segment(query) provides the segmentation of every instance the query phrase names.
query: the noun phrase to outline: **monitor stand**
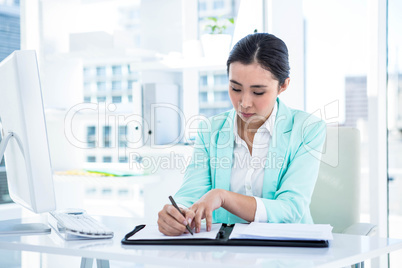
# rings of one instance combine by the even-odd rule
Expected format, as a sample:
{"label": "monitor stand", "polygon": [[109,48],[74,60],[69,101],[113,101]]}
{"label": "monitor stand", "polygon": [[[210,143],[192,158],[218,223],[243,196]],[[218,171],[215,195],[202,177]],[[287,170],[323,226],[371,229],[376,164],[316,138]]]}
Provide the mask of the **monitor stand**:
{"label": "monitor stand", "polygon": [[[51,231],[50,227],[45,224],[41,223],[21,223],[21,219],[10,220],[0,221],[0,236],[9,235],[22,235],[43,234],[49,234]],[[23,148],[22,143],[19,137],[14,133],[10,131],[6,137],[1,140],[0,145],[0,163],[2,159],[8,142],[11,138],[15,138],[20,149],[24,157],[25,157]]]}

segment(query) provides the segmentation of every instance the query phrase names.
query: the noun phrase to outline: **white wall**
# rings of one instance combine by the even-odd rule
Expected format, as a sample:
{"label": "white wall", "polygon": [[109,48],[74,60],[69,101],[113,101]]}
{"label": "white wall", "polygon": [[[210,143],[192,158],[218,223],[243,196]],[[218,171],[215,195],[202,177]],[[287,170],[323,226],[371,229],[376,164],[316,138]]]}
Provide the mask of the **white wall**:
{"label": "white wall", "polygon": [[265,0],[266,15],[265,24],[265,31],[274,35],[281,39],[286,43],[289,52],[290,72],[290,84],[287,90],[279,96],[288,106],[296,109],[305,110],[305,81],[304,58],[304,36],[303,5],[303,1],[297,0]]}

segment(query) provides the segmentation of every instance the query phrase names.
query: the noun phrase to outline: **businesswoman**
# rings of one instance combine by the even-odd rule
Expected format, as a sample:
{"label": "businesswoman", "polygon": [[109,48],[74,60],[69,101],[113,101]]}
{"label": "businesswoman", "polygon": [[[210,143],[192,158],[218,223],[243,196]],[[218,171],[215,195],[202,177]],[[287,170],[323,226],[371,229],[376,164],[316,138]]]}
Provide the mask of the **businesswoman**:
{"label": "businesswoman", "polygon": [[317,177],[320,159],[320,154],[326,135],[325,123],[312,115],[288,107],[277,97],[288,88],[290,80],[289,75],[288,51],[284,42],[273,35],[265,33],[254,33],[243,38],[233,48],[227,61],[227,70],[229,78],[229,87],[228,92],[234,109],[210,118],[200,124],[194,148],[192,160],[187,168],[182,185],[174,197],[177,203],[181,205],[184,216],[171,205],[165,205],[158,215],[159,230],[166,235],[179,235],[185,232],[188,223],[196,232],[200,232],[202,218],[206,220],[207,231],[211,230],[211,223],[265,222],[274,223],[312,223],[309,207],[311,197]]}

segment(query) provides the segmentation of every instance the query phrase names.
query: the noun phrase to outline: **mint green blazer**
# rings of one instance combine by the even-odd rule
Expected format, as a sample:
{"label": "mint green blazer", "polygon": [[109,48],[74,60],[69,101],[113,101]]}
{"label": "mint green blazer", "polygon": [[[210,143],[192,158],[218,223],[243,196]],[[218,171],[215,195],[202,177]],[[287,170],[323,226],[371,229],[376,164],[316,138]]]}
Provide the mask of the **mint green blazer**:
{"label": "mint green blazer", "polygon": [[[275,125],[270,142],[265,169],[262,193],[262,200],[266,208],[268,223],[313,223],[309,208],[312,195],[318,174],[321,152],[326,136],[326,124],[318,118],[305,112],[289,108],[277,98],[278,108]],[[189,207],[211,189],[221,189],[230,190],[230,181],[233,162],[234,140],[233,124],[237,113],[233,109],[224,113],[212,117],[200,123],[194,147],[194,151],[192,159],[186,170],[182,185],[175,196],[176,202]],[[236,223],[245,221],[222,208],[213,211],[213,223]]]}

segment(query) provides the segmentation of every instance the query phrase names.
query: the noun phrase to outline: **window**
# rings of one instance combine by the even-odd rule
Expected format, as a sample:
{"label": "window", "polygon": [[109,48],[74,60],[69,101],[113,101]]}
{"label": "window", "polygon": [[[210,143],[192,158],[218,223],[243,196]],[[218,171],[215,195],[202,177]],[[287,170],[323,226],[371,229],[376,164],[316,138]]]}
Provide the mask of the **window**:
{"label": "window", "polygon": [[202,12],[207,10],[207,3],[203,1],[200,0],[198,4],[198,9],[201,13]]}
{"label": "window", "polygon": [[208,84],[208,79],[207,75],[201,75],[199,81],[201,87],[206,87]]}
{"label": "window", "polygon": [[97,82],[97,87],[98,91],[105,91],[106,89],[106,82]]}
{"label": "window", "polygon": [[[305,21],[305,35],[306,41],[305,56],[306,110],[311,113],[325,109],[323,119],[330,123],[359,128],[361,137],[361,188],[361,209],[360,213],[362,221],[369,220],[369,190],[364,188],[369,185],[369,164],[368,152],[369,148],[368,139],[368,118],[367,83],[368,59],[367,55],[368,47],[366,40],[368,40],[368,1],[355,1],[343,2],[334,0],[328,1],[312,0],[303,0],[303,10]],[[328,114],[332,114],[331,118],[324,118]],[[339,14],[342,14],[342,20],[339,19]],[[347,36],[347,38],[339,38],[339,36]]]}
{"label": "window", "polygon": [[109,126],[104,126],[103,129],[103,133],[104,147],[106,148],[110,148],[111,146],[111,127]]}
{"label": "window", "polygon": [[20,9],[19,2],[7,1],[0,1],[0,62],[15,50],[20,50]]}
{"label": "window", "polygon": [[[388,33],[387,47],[388,53],[388,61],[387,72],[388,79],[387,98],[388,105],[387,109],[388,125],[387,135],[388,149],[388,198],[389,210],[388,214],[389,224],[389,237],[400,239],[402,238],[401,224],[402,220],[402,170],[401,166],[402,160],[402,67],[402,41],[400,32],[402,23],[402,18],[400,14],[402,3],[400,0],[388,0],[388,23],[387,27]],[[396,252],[390,254],[390,267],[398,267],[402,262],[402,255]]]}
{"label": "window", "polygon": [[200,114],[207,116],[211,116],[228,110],[232,108],[232,107],[228,93],[228,78],[226,73],[222,72],[222,70],[218,70],[216,71],[209,71],[208,73],[200,72],[199,77],[200,77],[199,81],[200,85],[199,94],[199,100]]}
{"label": "window", "polygon": [[87,91],[91,91],[91,83],[89,82],[84,82],[84,90]]}
{"label": "window", "polygon": [[112,96],[112,103],[121,103],[122,101],[122,97],[120,96]]}
{"label": "window", "polygon": [[96,162],[96,156],[87,156],[87,162],[91,163]]}
{"label": "window", "polygon": [[98,103],[102,102],[106,102],[106,96],[98,96],[97,99]]}
{"label": "window", "polygon": [[88,148],[94,148],[96,145],[96,127],[94,126],[88,126],[87,129],[87,144]]}
{"label": "window", "polygon": [[102,195],[108,196],[112,195],[112,189],[110,188],[103,188],[102,191]]}
{"label": "window", "polygon": [[96,72],[97,76],[106,76],[106,67],[102,66],[103,67],[98,67],[96,68]]}
{"label": "window", "polygon": [[215,0],[213,3],[213,9],[223,9],[225,5],[225,2],[222,0]]}
{"label": "window", "polygon": [[136,81],[132,80],[128,80],[127,83],[127,89],[131,90],[132,88],[133,90],[133,83]]}
{"label": "window", "polygon": [[129,74],[133,73],[133,71],[130,64],[129,65],[128,63],[127,68]]}
{"label": "window", "polygon": [[217,74],[215,75],[214,76],[214,85],[228,85],[228,81],[229,82],[227,74]]}
{"label": "window", "polygon": [[199,99],[200,102],[208,102],[208,92],[200,92]]}
{"label": "window", "polygon": [[119,163],[127,163],[128,161],[128,157],[126,156],[122,157],[119,157]]}
{"label": "window", "polygon": [[86,103],[90,103],[91,101],[91,97],[89,96],[85,96],[84,99],[85,104]]}
{"label": "window", "polygon": [[129,196],[129,190],[127,189],[119,189],[118,192],[119,197],[120,196],[125,196],[123,197]]}
{"label": "window", "polygon": [[86,195],[94,196],[96,194],[97,190],[95,187],[89,187],[91,188],[87,188],[85,191]]}
{"label": "window", "polygon": [[92,69],[89,67],[84,67],[83,71],[84,75],[84,77],[90,77],[92,74]]}
{"label": "window", "polygon": [[122,82],[120,81],[112,81],[112,90],[121,90],[122,88]]}
{"label": "window", "polygon": [[130,95],[128,95],[128,102],[133,102],[133,97],[130,93]]}
{"label": "window", "polygon": [[103,158],[103,162],[106,163],[111,163],[112,161],[112,157],[110,156],[104,156]]}
{"label": "window", "polygon": [[119,131],[118,135],[120,136],[118,136],[119,142],[118,140],[119,144],[119,147],[126,147],[127,143],[127,126],[119,126]]}
{"label": "window", "polygon": [[112,66],[112,71],[113,75],[121,75],[122,73],[122,67],[119,65],[115,66]]}
{"label": "window", "polygon": [[[221,91],[219,92],[214,92],[214,100],[217,101],[225,101],[230,102],[230,100],[229,95],[227,91]],[[229,104],[230,106],[230,103]]]}

